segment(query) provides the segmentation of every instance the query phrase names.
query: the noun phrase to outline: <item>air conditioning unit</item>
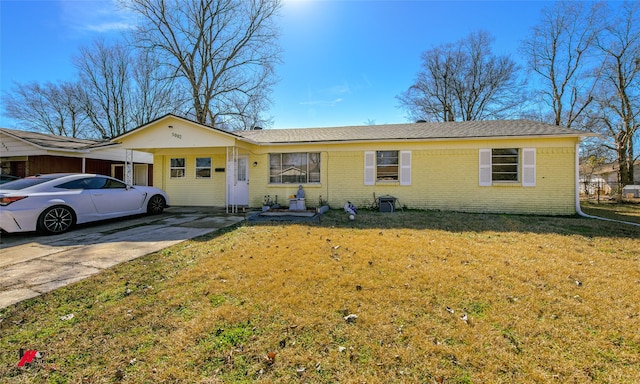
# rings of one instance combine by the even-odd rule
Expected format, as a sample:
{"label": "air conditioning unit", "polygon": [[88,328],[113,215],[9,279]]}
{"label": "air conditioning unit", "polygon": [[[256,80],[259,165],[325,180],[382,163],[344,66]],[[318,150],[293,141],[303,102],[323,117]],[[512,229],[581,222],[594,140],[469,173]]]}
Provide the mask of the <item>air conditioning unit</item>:
{"label": "air conditioning unit", "polygon": [[623,188],[623,196],[628,197],[631,195],[634,198],[640,198],[640,185],[628,185]]}
{"label": "air conditioning unit", "polygon": [[395,197],[391,196],[382,196],[378,198],[379,200],[379,212],[395,212],[395,204],[397,199]]}

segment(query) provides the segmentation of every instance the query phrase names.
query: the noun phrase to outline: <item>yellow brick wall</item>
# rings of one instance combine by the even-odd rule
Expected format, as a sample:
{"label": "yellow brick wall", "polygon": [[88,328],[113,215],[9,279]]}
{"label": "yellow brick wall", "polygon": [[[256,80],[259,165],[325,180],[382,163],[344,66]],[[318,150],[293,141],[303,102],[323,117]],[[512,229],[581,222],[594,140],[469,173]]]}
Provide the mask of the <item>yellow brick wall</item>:
{"label": "yellow brick wall", "polygon": [[[417,143],[402,142],[375,144],[366,143],[253,147],[240,148],[240,154],[249,154],[249,206],[258,209],[268,194],[284,207],[288,206],[288,197],[298,191],[298,184],[269,184],[269,153],[292,152],[321,152],[321,183],[303,185],[308,208],[317,206],[320,197],[328,202],[332,208],[341,208],[348,200],[359,207],[369,206],[373,201],[374,196],[391,195],[399,199],[400,204],[408,208],[482,212],[521,213],[564,215],[575,213],[575,138],[552,139],[439,141]],[[158,151],[154,157],[154,184],[169,193],[171,205],[204,206],[225,206],[225,196],[226,172],[216,173],[215,168],[226,168],[226,153],[224,148],[168,150]],[[536,187],[523,187],[519,184],[495,184],[490,187],[480,187],[478,173],[480,148],[536,148]],[[371,186],[364,186],[364,152],[378,150],[410,150],[412,154],[412,182],[410,186],[402,186],[397,182],[381,183]],[[195,157],[212,157],[212,179],[195,179]],[[170,157],[185,157],[187,164],[186,178],[182,179],[169,179]]]}
{"label": "yellow brick wall", "polygon": [[[226,202],[225,192],[226,186],[226,172],[215,172],[215,168],[226,168],[226,155],[208,153],[203,151],[202,153],[180,152],[173,154],[154,156],[154,181],[161,181],[155,185],[161,188],[170,196],[170,205],[177,206],[225,206]],[[195,171],[195,163],[196,159],[201,157],[211,157],[212,161],[211,179],[196,178]],[[170,178],[170,158],[185,157],[186,169],[185,178]]]}
{"label": "yellow brick wall", "polygon": [[[402,186],[397,183],[377,183],[373,186],[364,186],[364,151],[332,152],[329,157],[329,202],[334,207],[339,207],[349,200],[357,206],[368,206],[375,196],[391,195],[399,199],[400,204],[408,208],[450,210],[470,212],[492,212],[566,215],[575,213],[575,141],[564,139],[553,143],[545,141],[515,141],[466,143],[457,148],[455,143],[445,143],[415,146],[412,152],[412,186]],[[478,179],[478,152],[480,148],[493,148],[497,147],[514,148],[536,147],[536,187],[523,187],[519,184],[495,184],[490,187],[480,187]],[[406,150],[412,146],[397,146],[397,150]]]}
{"label": "yellow brick wall", "polygon": [[[286,148],[287,152],[321,152],[322,171],[320,184],[304,184],[308,206],[316,206],[320,195],[334,208],[341,208],[348,200],[360,208],[373,203],[374,196],[391,195],[399,199],[400,204],[408,208],[482,212],[566,215],[575,213],[575,138],[561,139],[495,140],[459,141],[419,143],[398,142],[374,145],[366,144],[346,144],[323,147],[306,146]],[[479,148],[536,148],[536,187],[523,187],[519,184],[498,184],[488,187],[479,187]],[[397,182],[381,183],[371,186],[364,186],[364,153],[368,150],[412,150],[412,182],[410,186],[402,186]],[[259,165],[250,169],[252,183],[250,203],[253,207],[261,205],[265,195],[278,196],[278,202],[286,206],[286,198],[297,191],[298,185],[269,185],[268,180],[268,151],[285,152],[282,148],[267,148],[264,153],[253,155],[250,162],[257,161]]]}

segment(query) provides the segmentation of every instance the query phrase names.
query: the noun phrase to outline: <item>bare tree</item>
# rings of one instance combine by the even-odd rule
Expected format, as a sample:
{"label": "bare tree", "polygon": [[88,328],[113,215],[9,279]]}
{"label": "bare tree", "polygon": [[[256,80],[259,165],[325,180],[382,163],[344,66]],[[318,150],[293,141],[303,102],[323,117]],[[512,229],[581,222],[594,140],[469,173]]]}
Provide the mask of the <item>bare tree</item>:
{"label": "bare tree", "polygon": [[133,89],[130,90],[127,100],[129,113],[129,120],[133,129],[168,113],[178,113],[189,100],[183,96],[180,88],[175,82],[171,73],[167,73],[166,69],[150,51],[146,50],[137,51],[137,56],[133,57],[134,64],[131,70],[131,78],[134,83]]}
{"label": "bare tree", "polygon": [[596,97],[597,108],[592,115],[603,136],[607,138],[604,145],[615,152],[619,169],[619,181],[621,186],[634,183],[634,163],[638,158],[634,151],[634,140],[638,135],[640,124],[640,3],[628,1],[622,4],[615,14],[607,18],[608,23],[602,34],[598,38],[598,46],[603,54],[603,64],[601,74],[601,84]]}
{"label": "bare tree", "polygon": [[8,116],[25,124],[28,129],[62,136],[79,137],[85,136],[88,132],[87,120],[78,98],[80,88],[77,83],[65,82],[60,84],[48,83],[42,84],[34,82],[25,84],[14,84],[11,92],[3,95],[3,103],[5,111]]}
{"label": "bare tree", "polygon": [[540,22],[531,29],[530,36],[521,44],[521,51],[526,58],[529,70],[538,75],[542,80],[542,87],[539,91],[544,103],[550,106],[553,112],[552,120],[555,125],[572,126],[593,100],[593,91],[597,80],[588,64],[594,63],[589,56],[593,51],[597,35],[601,29],[602,3],[591,4],[575,1],[560,1],[543,10]]}
{"label": "bare tree", "polygon": [[434,48],[422,54],[422,69],[418,74],[416,82],[405,92],[397,97],[401,106],[405,109],[412,120],[447,121],[454,121],[454,93],[452,79],[455,73],[461,71],[460,56],[455,55],[453,43],[443,46]]}
{"label": "bare tree", "polygon": [[83,106],[95,129],[102,137],[107,138],[115,137],[127,131],[128,125],[127,96],[131,90],[130,67],[130,51],[121,44],[110,46],[98,41],[89,47],[81,47],[79,55],[75,57],[74,61],[79,73],[80,81],[83,87],[82,101]]}
{"label": "bare tree", "polygon": [[466,121],[501,118],[516,110],[522,103],[522,92],[523,82],[519,81],[517,76],[519,68],[508,56],[493,55],[491,47],[493,39],[487,32],[482,31],[471,34],[466,38],[455,43],[438,46],[422,53],[422,69],[418,74],[416,82],[405,92],[397,97],[402,108],[406,110],[410,118],[414,120],[446,121],[461,120]]}
{"label": "bare tree", "polygon": [[[256,114],[268,98],[268,93],[275,80],[271,66],[280,61],[280,49],[277,45],[278,30],[274,22],[281,6],[280,0],[130,0],[122,3],[140,15],[140,24],[134,35],[136,40],[142,47],[156,51],[178,79],[183,82],[191,95],[192,112],[197,122],[214,125],[223,120],[227,124],[235,117],[246,117],[247,111],[254,115],[249,120],[258,120]],[[247,126],[245,120],[239,118],[241,126]],[[257,102],[258,107],[246,107]]]}

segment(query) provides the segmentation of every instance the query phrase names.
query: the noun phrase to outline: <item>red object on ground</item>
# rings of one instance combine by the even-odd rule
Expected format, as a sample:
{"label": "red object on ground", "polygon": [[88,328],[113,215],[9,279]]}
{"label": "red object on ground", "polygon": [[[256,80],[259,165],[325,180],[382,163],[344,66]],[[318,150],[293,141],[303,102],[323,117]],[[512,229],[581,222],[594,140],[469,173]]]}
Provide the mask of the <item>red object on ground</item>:
{"label": "red object on ground", "polygon": [[18,363],[18,367],[21,367],[28,363],[31,363],[36,355],[38,351],[36,350],[27,350],[22,356],[20,361]]}

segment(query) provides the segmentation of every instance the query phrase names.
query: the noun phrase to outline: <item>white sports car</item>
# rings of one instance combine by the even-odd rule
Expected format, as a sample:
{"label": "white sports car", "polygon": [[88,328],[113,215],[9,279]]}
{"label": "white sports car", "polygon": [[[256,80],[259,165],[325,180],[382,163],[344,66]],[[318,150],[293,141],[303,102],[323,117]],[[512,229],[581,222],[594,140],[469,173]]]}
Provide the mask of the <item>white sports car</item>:
{"label": "white sports car", "polygon": [[92,174],[48,174],[28,177],[0,185],[0,230],[6,232],[20,232],[37,231],[43,234],[58,234],[69,230],[73,225],[83,223],[145,213],[160,214],[168,204],[168,197],[165,192],[157,188],[144,186],[130,186],[119,180],[107,176]]}

